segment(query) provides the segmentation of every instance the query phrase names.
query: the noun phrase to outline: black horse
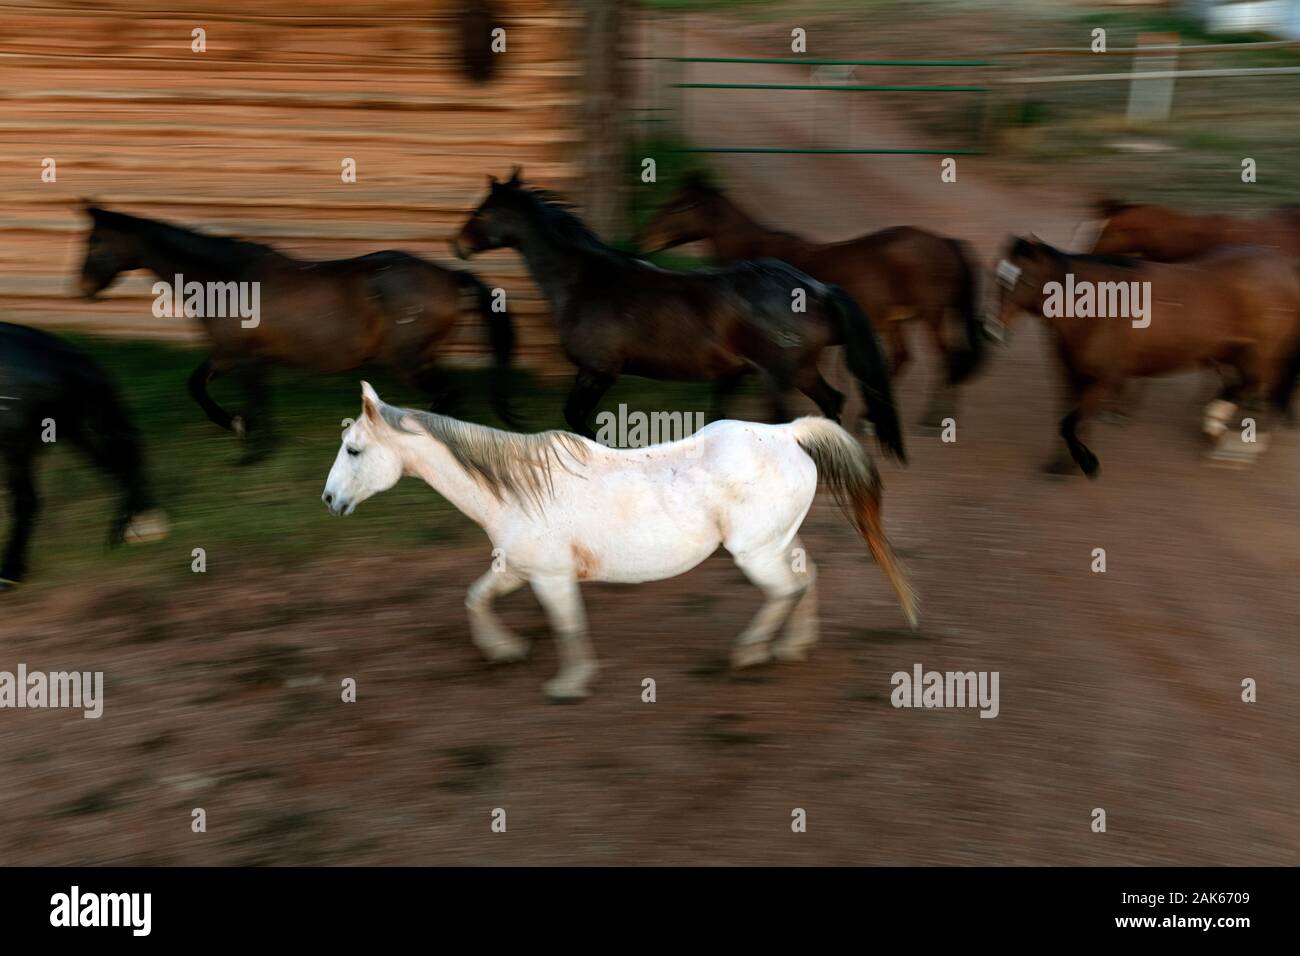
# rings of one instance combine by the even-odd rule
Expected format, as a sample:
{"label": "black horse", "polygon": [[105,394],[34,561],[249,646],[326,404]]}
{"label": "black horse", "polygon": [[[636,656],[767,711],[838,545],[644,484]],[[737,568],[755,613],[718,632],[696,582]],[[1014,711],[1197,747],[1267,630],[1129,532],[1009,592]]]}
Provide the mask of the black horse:
{"label": "black horse", "polygon": [[23,579],[27,569],[26,554],[40,504],[32,478],[35,455],[50,441],[71,443],[112,478],[122,493],[109,536],[110,542],[146,540],[165,534],[166,517],[153,509],[153,499],[144,471],[139,440],[126,410],[106,372],[89,357],[62,340],[39,330],[0,322],[0,454],[12,500],[12,527],[0,570],[0,590],[6,590]]}
{"label": "black horse", "polygon": [[813,400],[827,417],[838,420],[845,398],[821,376],[817,363],[825,346],[844,343],[849,367],[859,382],[869,417],[885,450],[904,461],[903,439],[891,390],[887,361],[865,314],[847,294],[777,260],[765,259],[688,272],[666,270],[604,244],[552,194],[523,185],[518,168],[504,184],[489,176],[490,192],[452,241],[459,257],[506,246],[519,250],[550,305],[564,351],[579,370],[564,410],[570,428],[592,438],[589,418],[600,398],[623,373],[676,381],[718,381],[725,391],[749,370],[757,371],[775,396],[777,416],[788,418],[782,396],[794,386]]}

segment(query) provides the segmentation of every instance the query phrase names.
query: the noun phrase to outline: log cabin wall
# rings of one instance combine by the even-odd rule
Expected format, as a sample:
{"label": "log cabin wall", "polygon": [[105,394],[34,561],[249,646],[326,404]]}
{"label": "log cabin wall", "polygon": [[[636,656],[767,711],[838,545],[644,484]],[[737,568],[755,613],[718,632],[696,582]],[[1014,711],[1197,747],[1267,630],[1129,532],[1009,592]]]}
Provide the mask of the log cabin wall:
{"label": "log cabin wall", "polygon": [[[226,7],[211,0],[97,0],[93,9],[57,0],[38,6],[0,1],[0,318],[21,323],[168,338],[198,338],[193,321],[152,317],[151,277],[132,273],[94,304],[72,297],[87,224],[75,201],[85,195],[113,208],[273,244],[291,254],[314,258],[342,257],[398,247],[444,264],[454,264],[446,241],[484,194],[486,173],[502,176],[521,163],[528,179],[571,194],[578,181],[581,15],[576,7],[551,0],[493,0],[508,43],[489,82],[474,84],[461,70],[459,0],[356,0],[349,2],[241,0]],[[476,258],[468,265],[491,285],[505,288],[519,331],[519,363],[549,372],[564,368],[542,299],[515,253],[505,250]],[[485,337],[468,304],[449,360],[474,365],[486,356]],[[341,182],[343,158],[356,160],[357,182]],[[42,161],[56,162],[57,182],[41,182]],[[206,52],[191,51],[194,29],[206,30]]]}

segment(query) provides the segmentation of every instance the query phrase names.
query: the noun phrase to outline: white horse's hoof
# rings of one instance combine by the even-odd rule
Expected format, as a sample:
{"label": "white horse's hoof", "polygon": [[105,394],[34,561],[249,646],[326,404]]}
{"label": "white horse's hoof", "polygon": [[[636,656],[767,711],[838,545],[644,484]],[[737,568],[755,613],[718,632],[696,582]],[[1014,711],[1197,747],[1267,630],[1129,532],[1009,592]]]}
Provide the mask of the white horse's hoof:
{"label": "white horse's hoof", "polygon": [[170,529],[170,523],[165,513],[157,509],[153,509],[133,515],[123,533],[124,541],[128,543],[148,543],[162,540],[167,537]]}
{"label": "white horse's hoof", "polygon": [[802,661],[806,660],[813,641],[804,640],[799,642],[791,642],[777,641],[771,646],[772,657],[779,661],[786,662]]}
{"label": "white horse's hoof", "polygon": [[581,700],[589,696],[589,691],[585,685],[557,678],[546,683],[543,689],[545,697],[549,700],[556,702],[565,702]]}
{"label": "white horse's hoof", "polygon": [[510,663],[517,662],[527,659],[529,652],[529,647],[524,641],[510,640],[504,640],[481,647],[481,652],[486,660],[493,663]]}
{"label": "white horse's hoof", "polygon": [[236,415],[231,419],[231,429],[235,436],[242,439],[246,436],[246,426],[242,416]]}
{"label": "white horse's hoof", "polygon": [[736,646],[731,653],[731,663],[733,668],[741,669],[762,664],[772,660],[772,646],[768,643],[759,643]]}
{"label": "white horse's hoof", "polygon": [[1229,422],[1237,407],[1234,403],[1221,399],[1216,399],[1205,406],[1202,427],[1203,434],[1213,440],[1217,440],[1227,431]]}

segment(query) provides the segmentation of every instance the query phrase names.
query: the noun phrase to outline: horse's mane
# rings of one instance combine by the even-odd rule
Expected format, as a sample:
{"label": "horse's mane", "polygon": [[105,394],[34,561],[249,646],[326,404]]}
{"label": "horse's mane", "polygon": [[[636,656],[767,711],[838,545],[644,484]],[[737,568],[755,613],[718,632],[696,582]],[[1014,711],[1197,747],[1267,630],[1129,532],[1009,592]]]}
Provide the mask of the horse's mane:
{"label": "horse's mane", "polygon": [[242,261],[257,259],[269,253],[280,255],[272,246],[241,239],[211,235],[192,229],[167,222],[109,210],[89,205],[86,210],[96,224],[148,236],[165,243],[171,248],[182,255],[198,259],[217,257],[238,259]]}
{"label": "horse's mane", "polygon": [[786,230],[773,227],[759,220],[750,210],[740,206],[731,196],[706,173],[698,170],[686,174],[680,188],[685,191],[695,191],[711,197],[722,199],[752,223],[767,234],[806,245],[813,245],[805,236]]}
{"label": "horse's mane", "polygon": [[643,263],[640,257],[605,244],[572,210],[572,203],[557,193],[538,187],[525,186],[517,183],[505,182],[499,187],[509,190],[512,196],[524,200],[527,209],[533,213],[536,222],[547,235],[555,241],[579,250],[609,256],[630,263]]}
{"label": "horse's mane", "polygon": [[557,465],[568,470],[561,454],[567,454],[573,462],[582,465],[589,460],[589,447],[579,435],[553,429],[539,434],[522,434],[503,431],[438,414],[411,409],[382,405],[379,410],[385,422],[399,431],[411,433],[402,422],[410,417],[427,433],[446,447],[461,466],[484,485],[500,501],[509,493],[524,503],[541,508],[553,493],[552,470]]}

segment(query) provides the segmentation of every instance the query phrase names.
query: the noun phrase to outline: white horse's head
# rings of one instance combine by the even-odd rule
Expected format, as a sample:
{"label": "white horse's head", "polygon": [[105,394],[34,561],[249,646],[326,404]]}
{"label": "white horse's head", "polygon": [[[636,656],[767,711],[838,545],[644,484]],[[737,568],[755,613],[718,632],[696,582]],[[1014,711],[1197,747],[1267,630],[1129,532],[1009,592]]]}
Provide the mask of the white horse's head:
{"label": "white horse's head", "polygon": [[383,418],[381,412],[382,401],[368,382],[362,382],[362,415],[343,433],[341,446],[327,479],[322,500],[334,515],[350,515],[362,501],[394,486],[404,473],[402,457],[393,437],[392,428]]}

